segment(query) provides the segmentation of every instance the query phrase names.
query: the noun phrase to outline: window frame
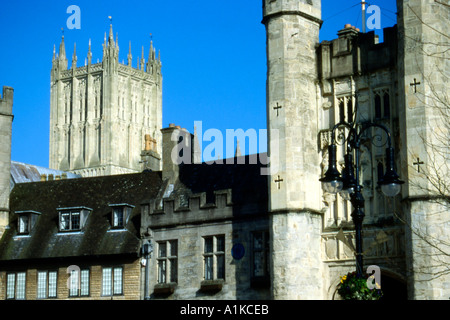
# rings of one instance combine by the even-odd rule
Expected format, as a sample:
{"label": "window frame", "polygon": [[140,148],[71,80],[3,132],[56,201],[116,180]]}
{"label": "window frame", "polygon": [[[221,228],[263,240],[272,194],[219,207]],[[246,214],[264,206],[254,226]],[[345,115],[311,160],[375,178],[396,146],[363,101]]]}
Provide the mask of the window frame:
{"label": "window frame", "polygon": [[[36,211],[30,210],[26,210],[24,211],[15,211],[18,217],[17,220],[17,235],[21,236],[25,236],[30,234],[32,230],[32,229],[41,213]],[[22,227],[24,223],[23,219],[26,218],[27,220],[26,224],[26,228],[22,228]]]}
{"label": "window frame", "polygon": [[[59,233],[77,232],[81,232],[83,231],[90,213],[92,210],[91,208],[83,207],[70,207],[68,208],[58,208],[58,229]],[[63,218],[64,214],[69,216],[68,220],[68,228],[63,227]],[[78,214],[78,219],[76,220],[72,217]],[[78,223],[78,226],[73,226],[74,222]]]}
{"label": "window frame", "polygon": [[[121,203],[119,204],[110,204],[108,205],[112,208],[111,213],[111,229],[125,229],[133,210],[136,207],[132,205],[127,203]],[[117,210],[121,210],[122,219],[118,219],[117,218],[117,222],[121,220],[122,224],[116,223],[116,213],[119,211]]]}
{"label": "window frame", "polygon": [[[18,218],[18,229],[17,231],[19,235],[29,235],[31,227],[30,228],[31,219],[30,214],[20,214]],[[23,228],[24,223],[23,219],[26,218],[26,226],[27,227]]]}
{"label": "window frame", "polygon": [[[83,297],[89,297],[90,295],[90,291],[91,275],[90,268],[87,267],[81,268],[78,267],[75,269],[70,270],[69,277],[68,281],[71,281],[72,273],[72,272],[76,272],[77,274],[76,276],[77,286],[76,290],[69,287],[68,290],[68,297],[70,298]],[[83,278],[83,273],[87,273],[87,291],[83,290],[86,286],[83,282],[84,276]]]}
{"label": "window frame", "polygon": [[[226,246],[225,242],[226,238],[224,234],[217,235],[205,236],[203,237],[203,280],[207,281],[220,280],[226,280],[226,263],[225,258]],[[207,251],[207,242],[211,239],[212,241],[212,251]],[[219,242],[218,239],[222,240],[223,247],[222,250],[219,250],[218,245]]]}
{"label": "window frame", "polygon": [[[251,271],[251,278],[266,278],[270,276],[269,256],[270,254],[270,234],[268,230],[258,230],[251,233],[252,238],[252,242]],[[262,257],[262,267],[263,273],[262,275],[256,274],[255,261],[256,263],[256,253],[261,253]],[[256,237],[257,233],[261,235],[262,241],[261,248],[256,248]]]}
{"label": "window frame", "polygon": [[[36,298],[39,299],[53,299],[57,298],[58,294],[58,271],[56,270],[39,270],[37,271],[36,280]],[[44,286],[45,284],[44,292],[44,296],[40,296],[40,288],[42,284],[40,283],[41,279],[39,276],[41,274],[45,274],[45,279]],[[56,274],[54,275],[56,275],[54,281],[55,281],[54,286],[54,295],[49,292],[53,292],[53,290],[50,291],[50,285],[52,281],[50,275]]]}
{"label": "window frame", "polygon": [[[6,300],[26,300],[26,292],[27,272],[25,271],[19,271],[15,272],[7,272],[6,275],[6,288],[5,292],[6,296],[5,297]],[[14,276],[13,281],[12,287],[11,289],[9,278],[10,276]],[[13,298],[8,296],[11,292],[12,289],[12,294]],[[24,276],[23,280],[18,277],[22,275]],[[19,291],[22,295],[18,298]],[[22,287],[23,284],[23,289]]]}
{"label": "window frame", "polygon": [[[124,294],[124,283],[125,279],[124,274],[124,267],[122,266],[103,266],[102,269],[101,295],[103,297],[114,296],[123,296]],[[116,270],[120,270],[121,271],[120,276],[120,291],[118,292],[115,290],[119,287],[116,284]],[[110,274],[107,280],[106,278],[105,280],[105,272],[106,270],[110,270]],[[108,292],[105,292],[105,288],[109,288]],[[106,280],[109,282],[108,283],[104,281]]]}
{"label": "window frame", "polygon": [[[157,256],[156,260],[157,272],[157,277],[156,279],[158,284],[178,283],[178,239],[170,239],[172,240],[157,241]],[[165,252],[163,256],[161,254],[161,248],[165,246]],[[175,251],[174,248],[174,244],[175,246]]]}
{"label": "window frame", "polygon": [[391,91],[389,87],[384,87],[373,90],[373,120],[377,121],[382,120],[388,120],[391,118],[392,114]]}

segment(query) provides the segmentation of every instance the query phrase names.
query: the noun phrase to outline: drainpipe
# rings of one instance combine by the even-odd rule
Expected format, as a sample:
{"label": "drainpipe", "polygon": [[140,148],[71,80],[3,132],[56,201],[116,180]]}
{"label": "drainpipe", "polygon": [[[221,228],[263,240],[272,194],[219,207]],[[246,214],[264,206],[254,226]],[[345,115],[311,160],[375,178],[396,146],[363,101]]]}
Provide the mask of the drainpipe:
{"label": "drainpipe", "polygon": [[144,296],[144,300],[150,300],[149,287],[149,273],[150,265],[149,267],[151,254],[153,250],[153,246],[149,240],[144,240],[144,242],[142,248],[142,253],[145,259],[145,271]]}

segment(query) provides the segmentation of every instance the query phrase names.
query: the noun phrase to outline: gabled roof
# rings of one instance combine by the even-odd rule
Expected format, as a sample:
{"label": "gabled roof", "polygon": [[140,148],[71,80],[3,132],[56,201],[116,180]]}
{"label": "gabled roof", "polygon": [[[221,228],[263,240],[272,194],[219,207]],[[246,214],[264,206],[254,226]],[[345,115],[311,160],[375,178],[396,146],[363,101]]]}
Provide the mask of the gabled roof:
{"label": "gabled roof", "polygon": [[[0,261],[11,260],[58,258],[115,255],[138,255],[140,246],[139,236],[140,224],[140,209],[139,205],[143,199],[156,197],[161,185],[161,172],[144,172],[143,173],[38,182],[16,184],[11,194],[10,201],[10,225],[0,242]],[[85,231],[66,234],[59,233],[58,226],[59,217],[58,208],[77,207],[82,207],[92,208],[84,230]],[[134,206],[124,231],[111,230],[111,216],[112,208],[109,204],[127,203]],[[17,212],[30,210],[41,213],[38,218],[29,236],[17,236],[18,216]]]}

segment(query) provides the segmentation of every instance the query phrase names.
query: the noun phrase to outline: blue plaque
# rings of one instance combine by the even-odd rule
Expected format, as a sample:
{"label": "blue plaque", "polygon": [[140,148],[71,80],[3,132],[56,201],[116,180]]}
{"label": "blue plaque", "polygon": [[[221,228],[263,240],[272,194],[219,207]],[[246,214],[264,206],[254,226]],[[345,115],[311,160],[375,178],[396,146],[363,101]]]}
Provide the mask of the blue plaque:
{"label": "blue plaque", "polygon": [[241,243],[237,243],[235,244],[234,244],[231,250],[232,257],[237,260],[238,260],[242,259],[245,253],[245,249],[243,245]]}

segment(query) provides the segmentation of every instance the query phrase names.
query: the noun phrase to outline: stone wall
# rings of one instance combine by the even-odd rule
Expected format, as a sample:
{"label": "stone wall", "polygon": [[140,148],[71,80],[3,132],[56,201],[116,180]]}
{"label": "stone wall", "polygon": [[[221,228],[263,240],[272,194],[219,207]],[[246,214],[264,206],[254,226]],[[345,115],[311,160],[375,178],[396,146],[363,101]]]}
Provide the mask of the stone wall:
{"label": "stone wall", "polygon": [[[141,299],[140,260],[119,260],[108,262],[103,262],[103,264],[94,263],[86,265],[84,262],[78,266],[82,269],[87,268],[90,270],[89,279],[89,295],[84,297],[73,297],[69,296],[69,289],[67,284],[70,276],[67,271],[70,265],[77,265],[76,261],[71,264],[63,264],[47,266],[43,264],[38,267],[25,266],[18,267],[9,266],[8,268],[2,267],[2,271],[0,271],[0,299],[6,299],[6,282],[8,273],[21,272],[26,271],[26,300],[37,300],[37,277],[38,271],[57,271],[57,300],[65,300],[69,299],[74,300],[137,300]],[[123,267],[123,295],[102,296],[102,267]]]}
{"label": "stone wall", "polygon": [[402,191],[406,225],[407,263],[409,298],[414,299],[440,299],[447,300],[450,296],[450,278],[448,266],[450,265],[449,234],[450,207],[448,203],[449,165],[448,86],[448,76],[450,68],[449,55],[446,46],[448,42],[447,30],[449,23],[449,7],[441,3],[427,0],[405,1],[398,1],[400,45],[398,70],[401,78],[399,85],[400,130],[404,140],[402,146],[402,175],[407,179]]}

